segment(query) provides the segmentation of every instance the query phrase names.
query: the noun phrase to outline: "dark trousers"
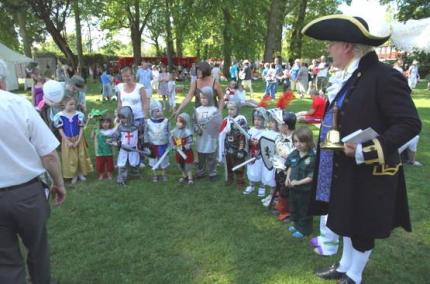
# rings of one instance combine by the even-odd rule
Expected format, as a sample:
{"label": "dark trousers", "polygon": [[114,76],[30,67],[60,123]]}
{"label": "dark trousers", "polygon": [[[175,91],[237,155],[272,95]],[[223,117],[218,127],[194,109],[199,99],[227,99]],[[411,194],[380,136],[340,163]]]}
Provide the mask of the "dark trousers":
{"label": "dark trousers", "polygon": [[240,186],[241,186],[245,185],[244,174],[244,167],[241,168],[233,172],[233,167],[243,162],[244,162],[244,158],[240,159],[236,157],[236,154],[226,154],[227,173],[228,175],[227,180],[230,184],[234,182],[234,176],[236,176],[236,183]]}
{"label": "dark trousers", "polygon": [[307,190],[299,190],[294,188],[289,190],[289,194],[290,208],[292,208],[291,216],[291,220],[294,222],[294,226],[298,231],[304,235],[309,235],[312,231],[312,223],[313,219],[311,215],[308,214],[308,209],[311,195],[311,191]]}
{"label": "dark trousers", "polygon": [[44,189],[39,181],[31,182],[13,189],[0,189],[0,283],[5,284],[17,284],[26,283],[26,276],[25,267],[19,247],[18,236],[21,238],[23,243],[27,249],[27,264],[32,284],[50,283],[50,268],[46,226],[50,211],[49,206]]}

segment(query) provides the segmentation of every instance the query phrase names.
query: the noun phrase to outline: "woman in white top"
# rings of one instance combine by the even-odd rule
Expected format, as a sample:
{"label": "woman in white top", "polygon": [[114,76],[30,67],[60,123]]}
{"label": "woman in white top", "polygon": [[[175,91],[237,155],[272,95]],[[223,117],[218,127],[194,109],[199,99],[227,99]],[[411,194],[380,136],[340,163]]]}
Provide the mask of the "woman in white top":
{"label": "woman in white top", "polygon": [[148,100],[146,95],[145,90],[143,85],[135,82],[132,70],[128,67],[126,67],[121,70],[121,74],[123,83],[118,84],[118,90],[119,90],[117,107],[118,109],[123,106],[130,106],[133,112],[135,122],[138,126],[143,125],[144,119],[148,113]]}

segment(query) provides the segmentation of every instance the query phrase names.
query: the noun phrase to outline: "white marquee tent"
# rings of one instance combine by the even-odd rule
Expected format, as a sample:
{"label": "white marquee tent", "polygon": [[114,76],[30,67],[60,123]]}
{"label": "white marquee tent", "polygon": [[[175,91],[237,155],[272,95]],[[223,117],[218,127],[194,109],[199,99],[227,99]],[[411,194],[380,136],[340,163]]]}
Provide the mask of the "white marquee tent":
{"label": "white marquee tent", "polygon": [[23,64],[25,64],[33,61],[32,59],[25,56],[10,49],[1,43],[0,44],[0,58],[6,62],[8,71],[7,78],[7,90],[14,90],[18,89],[17,68],[23,68]]}

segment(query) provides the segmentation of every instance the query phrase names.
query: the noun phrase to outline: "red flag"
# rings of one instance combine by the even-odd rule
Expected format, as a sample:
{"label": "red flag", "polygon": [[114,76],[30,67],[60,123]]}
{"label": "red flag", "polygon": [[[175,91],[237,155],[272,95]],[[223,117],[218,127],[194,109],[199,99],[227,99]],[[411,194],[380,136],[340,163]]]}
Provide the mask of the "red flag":
{"label": "red flag", "polygon": [[271,97],[270,95],[265,95],[258,104],[258,108],[259,107],[267,108],[268,104],[272,98]]}
{"label": "red flag", "polygon": [[284,92],[279,98],[277,102],[277,107],[281,109],[285,109],[288,105],[295,97],[292,91],[286,91],[288,92]]}

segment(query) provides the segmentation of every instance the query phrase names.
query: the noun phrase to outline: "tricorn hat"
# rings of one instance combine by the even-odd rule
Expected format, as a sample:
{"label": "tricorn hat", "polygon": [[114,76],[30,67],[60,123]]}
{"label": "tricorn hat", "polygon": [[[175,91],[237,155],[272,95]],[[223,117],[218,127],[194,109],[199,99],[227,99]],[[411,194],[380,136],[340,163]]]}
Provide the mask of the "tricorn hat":
{"label": "tricorn hat", "polygon": [[372,35],[369,31],[368,23],[363,18],[345,15],[334,15],[324,16],[316,19],[307,24],[302,30],[303,34],[318,40],[335,41],[354,43],[362,44],[372,46],[378,46],[387,41],[390,37],[390,35],[381,37],[381,36]]}

